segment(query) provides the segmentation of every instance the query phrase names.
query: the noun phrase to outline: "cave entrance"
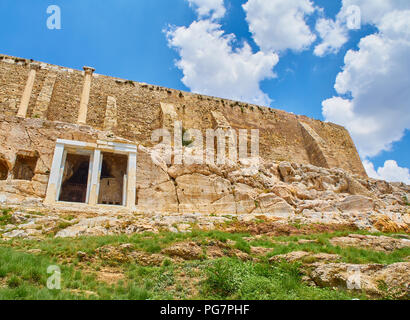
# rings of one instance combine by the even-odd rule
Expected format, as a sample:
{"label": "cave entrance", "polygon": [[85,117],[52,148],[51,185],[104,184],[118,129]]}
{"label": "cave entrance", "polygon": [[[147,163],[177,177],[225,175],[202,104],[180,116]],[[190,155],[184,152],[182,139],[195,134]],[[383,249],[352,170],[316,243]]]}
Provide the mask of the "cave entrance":
{"label": "cave entrance", "polygon": [[85,203],[87,202],[90,171],[90,155],[67,154],[63,173],[61,190],[59,200],[60,201],[68,202]]}
{"label": "cave entrance", "polygon": [[2,159],[0,159],[0,180],[7,180],[9,172],[9,168],[6,161]]}
{"label": "cave entrance", "polygon": [[104,152],[102,155],[101,171],[100,176],[99,190],[98,203],[106,205],[125,205],[126,203],[127,170],[128,162],[128,156],[126,155]]}
{"label": "cave entrance", "polygon": [[13,171],[13,178],[16,180],[24,180],[31,181],[35,174],[35,169],[37,164],[38,158],[38,156],[32,156],[28,155],[18,154],[16,158],[16,159]]}

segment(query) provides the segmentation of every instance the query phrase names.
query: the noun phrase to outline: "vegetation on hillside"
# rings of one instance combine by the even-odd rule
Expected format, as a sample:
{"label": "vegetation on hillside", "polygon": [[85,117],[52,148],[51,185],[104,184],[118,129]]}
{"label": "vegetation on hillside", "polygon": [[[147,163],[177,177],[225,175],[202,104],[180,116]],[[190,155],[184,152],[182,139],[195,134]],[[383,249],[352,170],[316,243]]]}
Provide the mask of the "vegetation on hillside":
{"label": "vegetation on hillside", "polygon": [[[220,231],[195,231],[191,233],[176,233],[164,232],[157,234],[147,233],[141,234],[98,237],[87,237],[75,239],[56,239],[51,237],[43,241],[17,239],[0,242],[0,299],[134,299],[138,300],[155,299],[314,299],[368,299],[364,293],[331,288],[322,288],[311,286],[304,282],[300,263],[269,262],[269,258],[275,255],[296,251],[339,254],[343,262],[354,263],[373,263],[390,264],[403,261],[410,256],[410,248],[396,250],[390,253],[354,248],[343,248],[331,245],[329,241],[332,237],[349,235],[352,231],[348,230],[329,233],[275,237],[265,235],[254,237],[246,233],[231,233]],[[99,255],[101,247],[118,248],[122,245],[132,245],[134,249],[150,255],[155,255],[173,244],[189,241],[194,242],[204,248],[220,243],[227,255],[211,259],[206,250],[194,260],[190,260],[167,258],[158,265],[141,264],[135,261],[124,261],[115,254]],[[46,285],[49,275],[46,270],[51,264],[61,267],[61,290],[49,290]],[[232,249],[242,253],[248,258],[242,259],[228,254]],[[264,255],[252,252],[252,247],[266,248]],[[299,239],[316,240],[316,242],[300,242]],[[368,232],[355,232],[364,234]]]}

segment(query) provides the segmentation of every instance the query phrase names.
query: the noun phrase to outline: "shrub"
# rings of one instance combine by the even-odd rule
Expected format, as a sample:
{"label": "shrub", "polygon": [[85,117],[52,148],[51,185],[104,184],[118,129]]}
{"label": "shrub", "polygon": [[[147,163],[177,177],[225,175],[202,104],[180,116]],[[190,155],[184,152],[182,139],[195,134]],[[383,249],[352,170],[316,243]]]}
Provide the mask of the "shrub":
{"label": "shrub", "polygon": [[250,273],[250,269],[248,264],[243,264],[238,260],[223,258],[212,263],[206,270],[207,278],[205,282],[206,288],[213,294],[219,297],[227,297],[233,294],[239,290],[244,280]]}

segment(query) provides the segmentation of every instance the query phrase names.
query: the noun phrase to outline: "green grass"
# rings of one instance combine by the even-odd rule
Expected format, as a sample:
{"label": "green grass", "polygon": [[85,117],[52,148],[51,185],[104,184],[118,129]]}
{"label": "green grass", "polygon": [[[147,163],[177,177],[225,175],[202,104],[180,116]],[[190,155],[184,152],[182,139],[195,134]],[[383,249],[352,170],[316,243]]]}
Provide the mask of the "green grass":
{"label": "green grass", "polygon": [[[18,239],[7,241],[0,241],[0,299],[134,299],[138,300],[153,299],[314,299],[341,299],[366,298],[361,294],[355,294],[347,291],[324,288],[310,287],[302,281],[301,268],[299,264],[269,264],[268,260],[271,256],[300,250],[316,253],[322,252],[340,255],[343,262],[352,263],[376,263],[389,264],[402,261],[410,255],[410,247],[389,253],[355,248],[342,248],[331,245],[329,241],[332,237],[349,235],[353,231],[342,231],[333,233],[283,237],[272,237],[264,236],[250,242],[245,238],[251,236],[246,233],[229,233],[221,231],[200,231],[196,230],[191,233],[174,233],[168,232],[95,237],[84,237],[73,239],[57,239],[49,237],[42,241],[34,241]],[[219,240],[226,246],[250,254],[252,246],[270,248],[271,252],[265,257],[259,257],[258,262],[244,262],[233,257],[211,260],[176,262],[166,258],[160,266],[143,266],[136,263],[122,263],[112,260],[104,260],[98,257],[95,250],[106,245],[117,246],[127,243],[132,243],[135,249],[151,253],[157,253],[174,243],[183,241],[193,241],[203,246]],[[49,290],[46,286],[48,276],[47,269],[49,265],[59,265],[62,273],[62,290]],[[111,284],[98,280],[98,276],[104,268],[112,268],[122,275],[122,280]],[[82,261],[77,257],[78,250],[84,252],[92,259]],[[299,239],[315,239],[317,243],[298,244]],[[36,255],[27,253],[31,249],[40,249],[41,253]],[[2,216],[7,216],[10,212],[2,212]],[[369,232],[354,232],[364,234]]]}
{"label": "green grass", "polygon": [[364,298],[366,296],[349,293],[345,291],[310,287],[302,283],[301,278],[301,274],[297,265],[284,263],[273,266],[261,263],[245,262],[231,258],[224,258],[211,263],[206,269],[207,277],[203,285],[203,293],[204,297],[212,299],[230,299],[263,300],[320,300],[350,300],[354,298]]}
{"label": "green grass", "polygon": [[[353,232],[347,231],[339,231],[341,232],[328,233],[305,236],[277,237],[274,239],[278,242],[288,242],[288,244],[275,243],[265,238],[250,243],[251,246],[258,246],[272,248],[272,252],[268,256],[268,257],[281,254],[285,254],[294,251],[305,251],[315,253],[322,253],[337,254],[341,256],[341,262],[357,264],[375,263],[382,264],[390,264],[403,261],[406,257],[410,256],[410,248],[405,248],[397,250],[393,252],[382,252],[352,247],[342,248],[331,244],[329,240],[334,237],[338,237],[347,236]],[[297,241],[301,239],[317,240],[317,243],[299,244]],[[358,231],[353,233],[366,234],[370,234],[369,232],[363,231]],[[388,235],[381,233],[373,233],[373,235]]]}
{"label": "green grass", "polygon": [[[48,300],[61,299],[108,299],[112,298],[121,299],[129,299],[144,300],[149,298],[148,291],[133,284],[112,286],[97,281],[95,275],[91,275],[75,269],[71,266],[58,265],[55,260],[42,256],[36,256],[12,250],[14,249],[0,247],[0,279],[5,283],[4,287],[0,285],[0,300],[21,299],[44,299]],[[49,274],[47,274],[47,268],[52,265],[57,265],[61,268],[61,290],[49,290],[46,285]]]}

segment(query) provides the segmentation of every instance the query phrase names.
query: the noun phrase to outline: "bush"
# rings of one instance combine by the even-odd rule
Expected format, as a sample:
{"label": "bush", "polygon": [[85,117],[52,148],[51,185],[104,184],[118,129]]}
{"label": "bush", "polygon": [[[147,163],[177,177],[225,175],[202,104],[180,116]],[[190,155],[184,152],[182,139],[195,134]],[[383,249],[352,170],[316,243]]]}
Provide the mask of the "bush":
{"label": "bush", "polygon": [[310,300],[323,299],[351,299],[353,294],[343,291],[335,291],[329,288],[320,288],[310,287],[302,282],[298,263],[294,264],[282,263],[274,266],[263,263],[244,262],[233,258],[224,258],[213,262],[206,269],[207,278],[204,282],[204,294],[207,299],[234,299],[257,300],[289,300],[306,299]]}
{"label": "bush", "polygon": [[212,263],[206,270],[207,278],[205,282],[206,289],[218,297],[227,297],[233,294],[239,290],[244,280],[250,274],[251,264],[245,264],[240,261],[235,259],[223,258]]}

